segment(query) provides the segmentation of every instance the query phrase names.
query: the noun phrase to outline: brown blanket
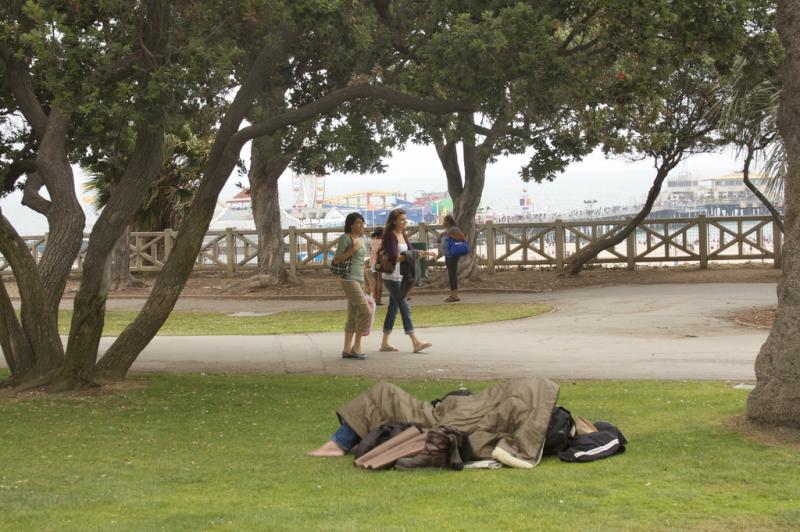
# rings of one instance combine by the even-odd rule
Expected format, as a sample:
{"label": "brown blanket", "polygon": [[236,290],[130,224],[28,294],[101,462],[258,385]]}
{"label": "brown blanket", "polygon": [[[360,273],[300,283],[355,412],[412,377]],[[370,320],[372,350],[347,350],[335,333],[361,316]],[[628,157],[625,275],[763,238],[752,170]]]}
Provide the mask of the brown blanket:
{"label": "brown blanket", "polygon": [[472,396],[449,396],[435,407],[414,397],[393,384],[381,382],[349,402],[337,411],[340,419],[348,424],[362,438],[371,430],[385,423],[402,422],[417,424],[427,429],[445,425],[459,429],[467,433],[477,459],[490,459],[494,446],[499,446],[518,458],[525,460],[535,465],[539,462],[551,413],[558,396],[559,386],[552,381],[542,378],[527,378],[501,383]]}

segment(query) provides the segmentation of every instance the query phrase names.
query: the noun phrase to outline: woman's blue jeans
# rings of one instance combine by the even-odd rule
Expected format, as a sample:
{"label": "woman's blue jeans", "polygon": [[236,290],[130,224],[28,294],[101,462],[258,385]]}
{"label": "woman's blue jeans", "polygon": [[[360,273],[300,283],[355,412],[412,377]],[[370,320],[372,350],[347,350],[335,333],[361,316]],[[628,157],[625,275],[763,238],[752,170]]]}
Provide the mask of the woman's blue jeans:
{"label": "woman's blue jeans", "polygon": [[406,296],[405,292],[402,288],[401,282],[396,281],[384,280],[384,285],[389,295],[389,303],[383,326],[383,331],[386,335],[392,332],[398,310],[401,315],[404,330],[406,335],[414,333],[414,329],[411,317],[411,309],[406,300]]}
{"label": "woman's blue jeans", "polygon": [[357,445],[361,439],[355,431],[350,426],[345,423],[342,423],[339,428],[332,437],[332,439],[342,451],[347,452]]}

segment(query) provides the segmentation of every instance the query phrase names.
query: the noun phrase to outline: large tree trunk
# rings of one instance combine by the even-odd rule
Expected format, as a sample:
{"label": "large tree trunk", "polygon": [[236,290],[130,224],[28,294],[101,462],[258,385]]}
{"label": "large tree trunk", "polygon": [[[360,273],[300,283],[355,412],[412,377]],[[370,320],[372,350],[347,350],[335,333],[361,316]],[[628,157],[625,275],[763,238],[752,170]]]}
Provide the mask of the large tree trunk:
{"label": "large tree trunk", "polygon": [[281,148],[281,135],[279,133],[253,140],[249,178],[254,219],[259,239],[259,248],[258,267],[260,272],[281,278],[285,276],[284,245],[281,235],[281,227],[278,184],[279,179],[291,161],[291,157],[283,155]]}
{"label": "large tree trunk", "polygon": [[278,180],[291,162],[291,157],[283,152],[281,132],[274,134],[254,139],[251,150],[251,161],[250,170],[248,174],[253,215],[258,237],[258,271],[255,275],[227,287],[225,292],[243,293],[280,284],[293,284],[298,282],[296,276],[292,276],[286,266],[284,259],[284,242],[282,236],[278,184]]}
{"label": "large tree trunk", "polygon": [[[26,245],[5,218],[0,216],[0,249],[9,261],[18,284],[21,302],[21,336],[16,322],[9,313],[10,304],[6,294],[0,294],[0,313],[4,319],[0,334],[5,335],[2,345],[14,359],[12,381],[21,384],[19,389],[55,383],[54,389],[72,388],[74,383],[90,382],[102,325],[110,255],[114,244],[133,216],[137,195],[136,181],[147,179],[147,175],[125,175],[121,192],[111,198],[108,206],[98,220],[89,242],[80,290],[75,301],[70,339],[66,354],[58,332],[58,307],[75,259],[82,245],[85,218],[75,192],[74,177],[67,156],[67,141],[71,116],[54,105],[48,115],[44,115],[27,77],[27,82],[15,87],[15,97],[39,141],[31,187],[26,184],[27,205],[47,216],[50,231],[41,260],[36,265]],[[163,50],[150,37],[161,39],[163,26],[149,19],[142,45],[155,52]],[[160,132],[154,136],[139,135],[132,163],[135,167],[153,151],[140,149],[151,141],[164,142]],[[148,14],[152,16],[154,7],[163,16],[168,8],[165,3],[155,0],[148,3]],[[50,201],[37,194],[42,185],[46,187]],[[28,75],[25,70],[17,66],[17,77]],[[29,360],[20,363],[20,355],[26,356]],[[138,174],[144,169],[140,166],[134,170]]]}
{"label": "large tree trunk", "polygon": [[[471,252],[459,260],[458,274],[459,280],[478,278],[480,272],[475,251],[475,245],[477,238],[475,219],[482,195],[489,152],[492,147],[486,145],[492,138],[477,147],[472,126],[472,115],[468,113],[460,113],[459,120],[464,132],[462,145],[464,165],[463,181],[458,159],[457,144],[454,140],[446,142],[435,138],[437,154],[447,177],[448,191],[454,206],[454,215],[458,226],[466,236]],[[447,282],[445,274],[438,282],[444,286]]]}
{"label": "large tree trunk", "polygon": [[36,160],[36,181],[45,185],[52,200],[39,199],[41,212],[47,216],[50,232],[41,261],[36,265],[25,243],[4,216],[0,216],[0,250],[10,265],[18,285],[21,303],[19,324],[9,311],[10,302],[1,302],[4,321],[0,333],[9,335],[3,342],[3,347],[11,350],[11,357],[15,359],[11,381],[18,383],[42,380],[53,374],[64,360],[64,349],[58,331],[58,307],[73,263],[81,246],[84,223],[84,216],[75,196],[72,170],[66,159],[65,144],[69,116],[53,106],[47,119]]}
{"label": "large tree trunk", "polygon": [[123,378],[141,351],[146,347],[169,316],[192,270],[214,211],[218,195],[238,161],[242,143],[233,142],[242,121],[269,77],[277,66],[275,62],[281,55],[271,47],[264,47],[252,67],[250,75],[238,91],[223,120],[211,151],[201,182],[185,217],[178,230],[179,236],[172,251],[156,281],[142,310],[131,324],[120,335],[97,364],[97,373],[103,377],[115,379]]}
{"label": "large tree trunk", "polygon": [[[0,296],[0,316],[4,320],[0,333],[9,335],[2,340],[2,348],[12,350],[11,357],[15,359],[11,381],[18,382],[42,379],[55,372],[63,361],[64,351],[58,331],[58,307],[73,263],[80,249],[85,219],[75,194],[73,173],[68,161],[66,143],[69,127],[69,115],[53,102],[47,113],[40,102],[30,76],[30,65],[4,50],[1,54],[8,77],[8,86],[20,111],[38,142],[34,171],[29,172],[23,197],[26,205],[47,217],[49,229],[49,237],[40,261],[36,264],[27,247],[6,218],[0,214],[0,250],[12,268],[19,288],[21,303],[19,324],[10,310],[7,296]],[[43,186],[47,188],[50,199],[42,198],[37,191]]]}
{"label": "large tree trunk", "polygon": [[[57,316],[58,308],[71,270],[82,244],[85,225],[85,216],[75,193],[74,175],[66,156],[66,138],[68,133],[69,115],[55,108],[50,111],[47,130],[37,155],[37,175],[41,177],[52,199],[52,204],[47,214],[49,230],[48,239],[38,267],[45,290],[45,307],[42,311]],[[56,358],[61,359],[60,354]]]}
{"label": "large tree trunk", "polygon": [[116,244],[112,252],[111,281],[111,291],[124,290],[139,284],[133,277],[130,268],[130,225],[120,237]]}
{"label": "large tree trunk", "polygon": [[459,280],[472,279],[477,279],[480,273],[479,262],[476,253],[477,229],[475,221],[478,207],[479,207],[485,182],[486,161],[480,159],[475,155],[475,146],[464,143],[465,181],[463,189],[456,192],[455,197],[451,191],[454,207],[454,216],[459,227],[464,233],[470,246],[470,253],[459,260],[458,269]]}
{"label": "large tree trunk", "polygon": [[679,155],[673,159],[666,160],[659,166],[653,184],[650,189],[645,203],[639,213],[626,224],[609,235],[588,245],[572,256],[568,265],[562,275],[578,275],[585,265],[603,251],[613,247],[624,241],[645,219],[649,215],[661,189],[664,180],[681,159]]}
{"label": "large tree trunk", "polygon": [[[56,390],[79,388],[93,384],[99,344],[104,324],[106,301],[111,281],[111,268],[113,252],[123,234],[127,231],[138,207],[163,166],[164,124],[137,123],[136,142],[123,175],[95,224],[90,237],[84,261],[80,287],[74,301],[72,318],[64,363],[51,387]],[[147,17],[141,44],[155,57],[159,57],[165,48],[170,21],[168,2],[161,0],[147,1]],[[148,82],[149,73],[145,71],[140,81],[144,84]]]}
{"label": "large tree trunk", "polygon": [[785,144],[788,164],[785,186],[785,242],[783,250],[783,278],[777,286],[778,304],[776,318],[768,338],[759,353],[755,364],[756,386],[749,396],[747,412],[750,419],[767,424],[800,427],[800,1],[781,0],[778,4],[778,28],[785,51],[783,86],[778,116],[778,125]]}
{"label": "large tree trunk", "polygon": [[68,341],[65,362],[55,387],[67,389],[92,384],[99,343],[103,331],[106,300],[111,281],[111,264],[114,250],[123,234],[125,234],[134,215],[144,196],[162,168],[164,139],[163,129],[150,130],[146,125],[138,130],[136,145],[125,172],[118,186],[119,193],[112,195],[97,221],[91,234],[84,262],[80,288],[75,298],[72,321]]}
{"label": "large tree trunk", "polygon": [[0,334],[7,335],[2,345],[8,361],[9,356],[14,362],[10,365],[13,382],[22,382],[43,377],[56,369],[63,360],[63,346],[58,334],[57,313],[48,311],[47,298],[43,281],[25,243],[4,216],[0,216],[0,251],[11,266],[20,294],[20,322],[17,318],[4,287],[0,299],[3,323],[0,327]]}
{"label": "large tree trunk", "polygon": [[5,282],[0,278],[0,343],[6,362],[11,374],[9,384],[14,385],[21,381],[22,377],[32,370],[35,359],[32,348],[22,328],[5,286]]}

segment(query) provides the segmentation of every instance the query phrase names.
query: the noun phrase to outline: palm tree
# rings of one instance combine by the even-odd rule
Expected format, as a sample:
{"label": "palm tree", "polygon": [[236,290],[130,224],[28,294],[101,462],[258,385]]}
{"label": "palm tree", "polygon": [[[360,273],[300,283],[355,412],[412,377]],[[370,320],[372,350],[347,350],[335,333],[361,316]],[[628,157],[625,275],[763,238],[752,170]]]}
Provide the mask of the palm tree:
{"label": "palm tree", "polygon": [[[124,289],[136,283],[130,273],[130,254],[129,235],[130,231],[164,231],[165,229],[178,227],[188,208],[198,184],[202,171],[202,163],[207,157],[211,147],[211,137],[195,135],[187,125],[177,133],[166,135],[164,150],[165,158],[161,173],[151,187],[133,218],[132,225],[117,244],[112,261],[112,289]],[[92,163],[90,176],[84,187],[94,195],[93,206],[98,210],[102,209],[107,203],[113,189],[119,181],[121,174],[119,161],[125,159],[116,152]]]}
{"label": "palm tree", "polygon": [[[773,202],[782,198],[784,178],[786,174],[786,157],[783,144],[777,125],[777,116],[780,92],[778,81],[769,76],[758,76],[756,80],[752,72],[752,64],[740,57],[726,82],[719,87],[719,104],[721,108],[721,130],[724,138],[736,148],[737,156],[744,158],[743,171],[743,180],[746,185],[759,199],[771,213],[780,231],[784,232],[783,219]],[[760,162],[764,172],[769,176],[765,195],[750,180],[751,166]]]}

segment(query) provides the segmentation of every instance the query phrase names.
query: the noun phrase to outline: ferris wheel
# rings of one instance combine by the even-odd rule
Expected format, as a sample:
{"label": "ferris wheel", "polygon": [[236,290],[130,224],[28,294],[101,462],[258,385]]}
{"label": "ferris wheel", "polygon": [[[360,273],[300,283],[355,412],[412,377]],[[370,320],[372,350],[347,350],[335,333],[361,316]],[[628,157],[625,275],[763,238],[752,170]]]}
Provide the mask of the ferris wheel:
{"label": "ferris wheel", "polygon": [[293,171],[292,176],[294,199],[293,205],[295,209],[310,207],[322,207],[325,196],[325,176],[321,175],[299,174]]}

